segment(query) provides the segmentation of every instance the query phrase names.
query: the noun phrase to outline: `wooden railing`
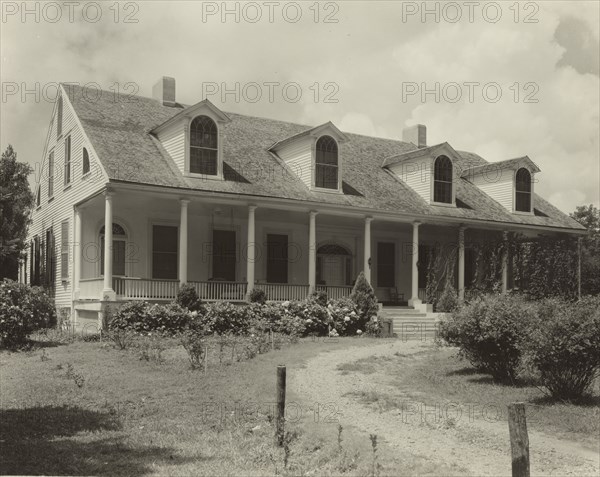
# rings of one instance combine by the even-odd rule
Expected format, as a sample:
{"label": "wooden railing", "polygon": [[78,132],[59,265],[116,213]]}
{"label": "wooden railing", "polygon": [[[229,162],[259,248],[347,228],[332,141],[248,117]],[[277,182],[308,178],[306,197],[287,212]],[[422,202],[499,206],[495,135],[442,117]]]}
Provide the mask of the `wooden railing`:
{"label": "wooden railing", "polygon": [[144,279],[127,277],[113,277],[113,288],[117,296],[120,298],[136,300],[171,300],[176,297],[179,286],[179,280]]}
{"label": "wooden railing", "polygon": [[79,299],[100,299],[102,294],[103,286],[103,278],[80,279],[79,284]]}
{"label": "wooden railing", "polygon": [[[426,289],[422,288],[419,288],[418,293],[418,297],[423,303],[427,303],[426,296]],[[440,299],[439,298],[443,292],[442,290],[437,290],[435,293],[436,299]]]}
{"label": "wooden railing", "polygon": [[259,283],[254,286],[255,289],[265,290],[267,300],[275,301],[298,300],[304,299],[308,296],[309,290],[309,285],[286,284],[280,283]]}
{"label": "wooden railing", "polygon": [[244,301],[246,297],[247,282],[206,281],[204,282],[190,282],[195,288],[200,298],[206,301]]}
{"label": "wooden railing", "polygon": [[330,286],[318,285],[316,290],[322,290],[326,292],[328,299],[337,299],[350,296],[353,288],[352,286]]}

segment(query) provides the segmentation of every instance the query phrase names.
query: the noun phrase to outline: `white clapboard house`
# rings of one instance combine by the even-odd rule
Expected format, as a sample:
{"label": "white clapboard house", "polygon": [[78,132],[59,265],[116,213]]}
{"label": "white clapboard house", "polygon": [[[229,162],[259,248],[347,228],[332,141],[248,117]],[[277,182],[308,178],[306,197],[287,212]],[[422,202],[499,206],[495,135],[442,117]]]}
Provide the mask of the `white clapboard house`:
{"label": "white clapboard house", "polygon": [[[526,156],[489,164],[475,153],[456,151],[448,142],[427,146],[425,126],[418,125],[405,130],[401,141],[341,132],[332,122],[311,126],[224,112],[205,99],[191,106],[177,103],[174,79],[166,77],[157,82],[151,99],[62,83],[52,115],[35,192],[37,202],[29,229],[27,257],[20,267],[20,281],[49,286],[62,313],[82,321],[99,319],[103,306],[130,300],[164,301],[173,299],[181,282],[192,283],[203,300],[244,301],[253,288],[264,289],[271,300],[301,299],[320,288],[333,298],[349,295],[356,276],[363,270],[380,300],[426,309],[424,283],[418,252],[432,242],[456,244],[457,262],[456,288],[460,297],[474,271],[468,243],[514,231],[532,236],[581,233],[583,227],[533,192],[538,166]],[[505,290],[508,273],[502,273]]]}

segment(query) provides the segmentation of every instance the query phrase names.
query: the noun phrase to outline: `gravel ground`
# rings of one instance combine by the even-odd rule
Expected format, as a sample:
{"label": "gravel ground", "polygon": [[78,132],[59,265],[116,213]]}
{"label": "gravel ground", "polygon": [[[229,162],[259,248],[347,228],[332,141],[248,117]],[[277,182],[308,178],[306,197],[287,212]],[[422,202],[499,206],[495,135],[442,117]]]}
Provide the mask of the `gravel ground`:
{"label": "gravel ground", "polygon": [[[507,422],[489,422],[483,419],[471,419],[465,416],[450,422],[426,416],[424,423],[419,413],[413,414],[397,409],[380,412],[361,403],[351,393],[379,390],[390,394],[391,388],[383,374],[343,373],[336,369],[338,365],[373,356],[390,356],[397,352],[408,355],[427,350],[431,345],[416,341],[403,342],[398,340],[370,347],[345,349],[321,353],[307,362],[305,368],[294,371],[288,378],[290,386],[304,399],[309,402],[336,403],[339,410],[339,419],[343,426],[352,426],[356,431],[366,434],[376,434],[390,446],[417,456],[424,457],[447,468],[467,469],[455,475],[499,476],[511,474],[510,447]],[[558,439],[546,434],[529,430],[531,475],[559,475],[600,476],[599,450],[587,448],[576,442]],[[411,384],[393,388],[396,395]],[[411,389],[412,402],[416,393]]]}

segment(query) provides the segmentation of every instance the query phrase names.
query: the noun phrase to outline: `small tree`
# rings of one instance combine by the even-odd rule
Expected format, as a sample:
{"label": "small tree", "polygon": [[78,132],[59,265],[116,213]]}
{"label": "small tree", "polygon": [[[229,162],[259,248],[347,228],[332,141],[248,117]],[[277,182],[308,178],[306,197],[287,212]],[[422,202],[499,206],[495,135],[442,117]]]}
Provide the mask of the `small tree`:
{"label": "small tree", "polygon": [[184,284],[179,288],[176,299],[176,303],[182,307],[186,308],[191,311],[199,311],[202,305],[201,300],[194,286],[190,284]]}
{"label": "small tree", "polygon": [[378,303],[373,289],[364,275],[364,272],[361,271],[357,278],[350,297],[351,299],[357,306],[361,319],[366,321],[370,320],[372,316],[377,316],[378,310]]}

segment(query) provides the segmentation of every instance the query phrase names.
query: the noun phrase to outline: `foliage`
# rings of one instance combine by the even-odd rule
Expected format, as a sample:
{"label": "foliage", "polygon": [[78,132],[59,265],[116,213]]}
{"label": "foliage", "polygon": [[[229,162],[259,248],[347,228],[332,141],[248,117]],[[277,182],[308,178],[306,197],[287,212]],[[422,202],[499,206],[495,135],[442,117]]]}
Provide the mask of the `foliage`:
{"label": "foliage", "polygon": [[265,291],[261,289],[253,288],[250,294],[250,302],[253,303],[265,304],[267,300],[267,296]]}
{"label": "foliage", "polygon": [[250,327],[255,318],[255,307],[244,305],[237,305],[227,302],[214,302],[206,305],[203,313],[199,313],[191,319],[191,329],[197,332],[208,334],[220,334],[232,333],[241,335],[247,334]]}
{"label": "foliage", "polygon": [[51,299],[41,288],[15,282],[11,280],[6,279],[0,283],[0,346],[5,347],[13,347],[24,343],[28,335],[36,330],[51,327],[56,324],[56,313],[54,305]]}
{"label": "foliage", "polygon": [[600,210],[591,204],[588,206],[578,206],[575,211],[569,215],[588,229],[588,235],[582,238],[581,247],[581,291],[583,296],[589,294],[596,295],[600,295]]}
{"label": "foliage", "polygon": [[521,360],[521,341],[524,337],[524,333],[528,325],[535,318],[535,306],[517,294],[492,295],[474,300],[473,302],[454,311],[451,316],[447,316],[440,324],[440,337],[449,344],[458,347],[460,355],[469,360],[472,365],[479,369],[489,373],[497,380],[515,380]]}
{"label": "foliage", "polygon": [[436,311],[439,312],[447,313],[455,311],[458,305],[458,301],[457,292],[451,283],[447,283],[445,288],[441,295],[437,301],[436,306]]}
{"label": "foliage", "polygon": [[0,223],[0,279],[5,278],[17,279],[18,261],[20,256],[25,248],[25,242],[30,211],[34,204],[34,196],[29,187],[28,176],[33,170],[28,164],[17,162],[17,154],[9,144],[6,151],[2,153],[0,164],[0,215],[2,219]]}
{"label": "foliage", "polygon": [[350,297],[352,301],[356,304],[359,315],[362,322],[367,323],[373,316],[377,316],[378,310],[378,303],[373,289],[364,276],[364,272],[360,272],[357,278]]}
{"label": "foliage", "polygon": [[588,297],[578,302],[570,303],[555,298],[545,300],[538,305],[537,318],[528,329],[527,339],[522,341],[527,364],[538,373],[541,383],[554,398],[571,399],[581,397],[591,386],[600,369],[600,297]]}
{"label": "foliage", "polygon": [[186,329],[189,325],[193,314],[175,303],[163,305],[156,304],[152,305],[146,302],[140,301],[130,301],[123,305],[114,315],[108,325],[109,331],[124,330],[146,334],[156,332],[173,335]]}
{"label": "foliage", "polygon": [[324,290],[318,290],[318,289],[313,291],[312,296],[312,297],[316,302],[322,306],[327,306],[328,300],[327,292]]}
{"label": "foliage", "polygon": [[285,302],[281,303],[269,303],[255,308],[255,316],[257,316],[254,326],[259,330],[265,331],[269,330],[294,337],[299,337],[304,335],[306,328],[305,320],[293,313],[294,307],[290,307],[290,302]]}
{"label": "foliage", "polygon": [[202,302],[198,295],[197,291],[193,285],[186,283],[179,288],[175,302],[182,308],[186,308],[191,311],[200,311],[202,306]]}
{"label": "foliage", "polygon": [[202,334],[187,330],[180,337],[180,342],[187,353],[191,368],[194,369],[200,368],[204,363],[206,356],[205,351],[206,345],[204,336]]}

